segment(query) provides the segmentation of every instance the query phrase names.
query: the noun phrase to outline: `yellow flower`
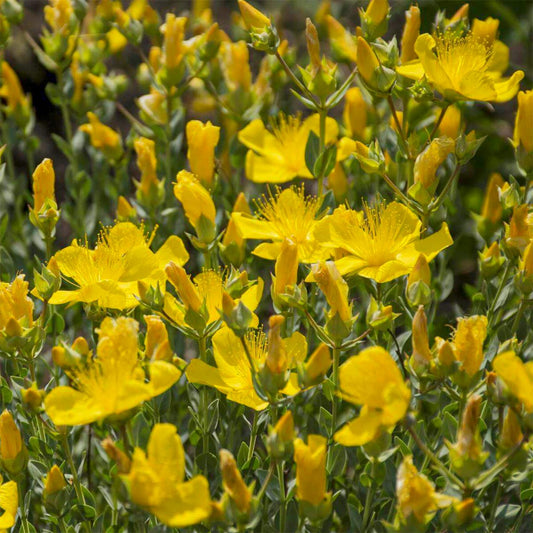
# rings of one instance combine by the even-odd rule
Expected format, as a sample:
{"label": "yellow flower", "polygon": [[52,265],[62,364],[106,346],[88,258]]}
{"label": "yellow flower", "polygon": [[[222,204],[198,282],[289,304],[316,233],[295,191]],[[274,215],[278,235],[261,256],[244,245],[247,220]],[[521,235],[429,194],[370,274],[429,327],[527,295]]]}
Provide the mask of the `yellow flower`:
{"label": "yellow flower", "polygon": [[409,273],[416,263],[420,254],[423,254],[429,262],[441,251],[453,243],[445,222],[439,231],[425,238],[420,238],[421,222],[408,208],[396,201],[387,205],[379,204],[373,208],[366,206],[364,212],[359,212],[343,207],[337,208],[332,215],[326,217],[318,224],[314,233],[315,239],[325,246],[338,251],[343,256],[335,262],[341,275],[354,274],[373,279],[380,283],[387,282]]}
{"label": "yellow flower", "polygon": [[192,173],[197,177],[204,187],[211,188],[213,184],[213,179],[215,167],[215,148],[219,140],[220,134],[220,128],[212,125],[210,121],[205,124],[197,120],[190,120],[186,126],[186,135],[188,147],[187,155]]}
{"label": "yellow flower", "polygon": [[168,70],[176,69],[181,62],[186,51],[184,43],[185,29],[187,22],[187,17],[177,17],[171,13],[167,13],[165,23],[161,27],[161,32],[164,36],[163,53],[163,62]]}
{"label": "yellow flower", "polygon": [[323,293],[330,307],[330,316],[332,317],[337,313],[342,321],[346,322],[352,320],[352,311],[351,306],[348,301],[348,295],[349,289],[347,284],[341,276],[333,262],[329,261],[321,261],[312,266],[311,272],[306,281],[315,281]]}
{"label": "yellow flower", "polygon": [[181,373],[171,364],[164,361],[153,361],[146,364],[151,381],[145,381],[145,373],[138,356],[138,323],[130,318],[120,317],[116,320],[108,317],[100,325],[96,357],[87,360],[86,364],[78,366],[68,372],[74,386],[57,386],[45,398],[44,405],[46,412],[56,426],[64,425],[71,426],[88,424],[108,418],[126,415],[128,411],[148,400],[161,394],[170,388],[179,378]]}
{"label": "yellow flower", "polygon": [[47,23],[54,33],[59,33],[63,35],[68,35],[70,22],[74,14],[74,9],[70,1],[71,0],[50,0],[49,5],[44,7],[44,16]]}
{"label": "yellow flower", "polygon": [[[228,258],[229,262],[234,265],[239,265],[244,261],[245,255],[246,242],[234,219],[230,217],[222,239],[222,248],[224,256]],[[249,205],[243,192],[240,192],[233,207],[232,213],[243,213],[247,215],[251,215],[251,211]]]}
{"label": "yellow flower", "polygon": [[514,206],[512,216],[509,224],[505,224],[506,228],[505,235],[506,235],[505,242],[510,247],[518,249],[522,253],[533,237],[533,227],[530,216],[528,203]]}
{"label": "yellow flower", "polygon": [[[179,302],[168,293],[165,294],[164,311],[175,323],[181,326],[186,326],[185,316],[188,309],[199,312],[204,304],[207,313],[206,326],[220,319],[220,311],[223,307],[223,296],[227,291],[227,285],[229,278],[225,278],[218,272],[214,270],[205,270],[199,274],[191,281],[185,270],[179,266],[170,264],[165,268],[169,280],[174,286],[182,302]],[[256,283],[245,289],[239,298],[235,298],[236,304],[240,301],[251,311],[255,310],[261,301],[264,285],[263,279],[258,278]],[[257,317],[254,317],[252,325],[257,325]]]}
{"label": "yellow flower", "polygon": [[429,366],[432,360],[431,350],[430,352],[427,325],[427,319],[423,305],[420,305],[413,318],[412,325],[412,339],[413,355],[412,355],[415,366],[424,367],[422,368]]}
{"label": "yellow flower", "polygon": [[47,474],[44,480],[44,486],[43,491],[45,495],[51,495],[62,490],[62,489],[68,485],[63,474],[58,466],[54,464]]}
{"label": "yellow flower", "polygon": [[297,283],[298,271],[298,248],[295,244],[288,240],[285,240],[281,245],[281,250],[279,255],[276,260],[274,277],[273,282],[273,295],[279,295],[287,292],[288,288],[293,286]]}
{"label": "yellow flower", "polygon": [[340,368],[339,373],[340,390],[339,395],[345,400],[356,405],[362,406],[359,416],[348,423],[334,435],[335,441],[345,446],[354,446],[363,445],[377,438],[383,431],[394,427],[405,415],[409,405],[411,394],[403,379],[399,369],[389,353],[381,347],[371,347],[362,351],[359,355],[350,357]]}
{"label": "yellow flower", "polygon": [[28,101],[23,91],[18,76],[7,62],[3,61],[1,65],[1,78],[2,84],[0,87],[0,97],[5,98],[8,110],[13,113],[19,108],[26,109],[29,105]]}
{"label": "yellow flower", "polygon": [[421,21],[420,20],[420,10],[418,6],[413,5],[405,12],[406,20],[401,41],[401,63],[404,64],[409,61],[416,59],[417,56],[414,48],[416,40],[419,35]]}
{"label": "yellow flower", "polygon": [[412,79],[422,79],[425,75],[431,85],[443,95],[447,100],[473,100],[503,102],[507,101],[514,97],[518,90],[520,81],[524,76],[523,71],[517,71],[509,78],[502,78],[500,72],[491,70],[491,58],[494,52],[494,44],[479,38],[471,32],[463,37],[458,37],[453,33],[449,31],[434,38],[428,34],[423,34],[418,37],[414,47],[419,59],[396,68],[398,73]]}
{"label": "yellow flower", "polygon": [[359,71],[359,73],[363,80],[371,87],[375,81],[376,72],[380,67],[379,61],[375,53],[365,39],[359,36],[357,40],[357,64]]}
{"label": "yellow flower", "polygon": [[194,175],[182,169],[176,176],[176,182],[174,186],[174,193],[177,199],[181,202],[187,218],[190,223],[195,229],[199,237],[203,235],[207,238],[213,233],[212,238],[214,238],[216,210],[213,200],[210,194]]}
{"label": "yellow flower", "polygon": [[224,489],[241,513],[248,513],[252,502],[252,493],[249,488],[245,484],[241,474],[238,469],[233,455],[227,450],[221,449],[219,453],[221,470]]}
{"label": "yellow flower", "polygon": [[123,195],[118,197],[116,214],[119,221],[127,221],[136,217],[136,210]]}
{"label": "yellow flower", "polygon": [[483,345],[487,331],[487,318],[482,315],[474,315],[474,316],[463,318],[459,318],[457,328],[454,333],[453,342],[454,351],[456,360],[461,363],[461,369],[465,371],[469,376],[473,376],[480,369],[483,358]]}
{"label": "yellow flower", "polygon": [[61,290],[54,293],[50,300],[51,304],[60,304],[70,302],[94,302],[101,307],[119,309],[131,308],[138,305],[138,281],[143,281],[150,286],[160,285],[163,290],[166,278],[164,269],[170,260],[181,265],[187,261],[189,256],[180,238],[176,236],[170,236],[156,253],[152,252],[149,247],[151,240],[147,238],[142,229],[129,222],[119,222],[115,226],[103,230],[99,237],[97,245],[93,250],[74,241],[71,245],[57,252],[54,257],[63,276],[72,279],[77,287],[72,290]]}
{"label": "yellow flower", "polygon": [[[460,133],[462,118],[461,112],[457,104],[452,104],[447,108],[439,126],[438,129],[439,134],[444,137],[448,137],[452,139],[456,139]],[[441,112],[441,108],[437,108],[435,117],[437,119]]]}
{"label": "yellow flower", "polygon": [[181,528],[196,524],[208,518],[211,511],[211,502],[208,481],[204,476],[198,475],[185,482],[185,456],[182,443],[175,426],[171,424],[155,424],[151,432],[146,451],[135,447],[130,472],[122,477],[128,488],[132,501],[152,513],[162,522],[171,527]]}
{"label": "yellow flower", "polygon": [[523,91],[518,93],[518,108],[516,116],[514,132],[514,143],[517,147],[521,145],[527,153],[533,152],[533,129],[531,123],[531,118],[533,115],[533,90]]}
{"label": "yellow flower", "polygon": [[166,327],[164,323],[159,316],[153,315],[145,315],[144,318],[147,325],[147,329],[145,339],[145,357],[151,360],[165,360],[170,362],[172,360],[173,354],[170,344]]}
{"label": "yellow flower", "polygon": [[249,55],[248,46],[245,41],[231,42],[223,41],[221,45],[218,55],[225,83],[231,92],[241,90],[246,93],[250,90],[251,84],[251,73],[249,63]]}
{"label": "yellow flower", "polygon": [[10,412],[5,409],[0,416],[0,458],[2,462],[9,461],[14,461],[23,450],[24,446],[20,432]]}
{"label": "yellow flower", "polygon": [[32,176],[33,180],[34,211],[39,212],[46,203],[50,206],[56,206],[54,189],[55,185],[55,174],[52,160],[46,157],[36,168]]}
{"label": "yellow flower", "polygon": [[15,523],[18,506],[18,490],[17,483],[13,481],[3,483],[2,475],[0,477],[0,508],[4,511],[0,516],[0,529],[5,530],[12,527]]}
{"label": "yellow flower", "polygon": [[296,481],[297,491],[296,496],[299,501],[307,502],[315,506],[319,505],[330,495],[326,493],[327,484],[326,473],[326,463],[327,439],[320,435],[308,435],[307,445],[299,438],[294,441],[294,458],[296,465]]}
{"label": "yellow flower", "polygon": [[143,137],[141,137],[134,140],[134,148],[137,155],[137,164],[141,172],[141,177],[140,182],[136,182],[138,194],[148,197],[152,189],[157,187],[159,185],[159,181],[157,177],[157,160],[155,150],[155,144],[153,140]]}
{"label": "yellow flower", "polygon": [[481,409],[481,396],[474,395],[470,397],[462,415],[461,425],[458,429],[456,443],[454,444],[447,443],[449,450],[451,463],[453,467],[462,477],[469,478],[477,474],[488,456],[488,452],[483,452],[479,428]]}
{"label": "yellow flower", "polygon": [[23,327],[31,327],[33,324],[33,311],[34,307],[33,302],[28,296],[28,282],[24,280],[24,275],[19,275],[10,283],[0,282],[0,330],[5,330],[9,322],[15,321]]}
{"label": "yellow flower", "polygon": [[141,96],[137,100],[137,104],[142,112],[150,121],[160,125],[166,124],[168,121],[168,116],[165,103],[166,97],[165,95],[154,88],[151,88],[149,94]]}
{"label": "yellow flower", "polygon": [[508,408],[507,413],[504,419],[503,425],[498,443],[500,448],[504,450],[509,450],[520,444],[523,440],[524,436],[521,430],[520,421],[516,413],[512,409]]}
{"label": "yellow flower", "polygon": [[414,169],[414,183],[421,183],[425,189],[430,189],[435,183],[437,178],[436,174],[438,169],[450,153],[454,151],[455,145],[455,141],[447,137],[433,139],[428,147],[416,158]]}
{"label": "yellow flower", "polygon": [[389,5],[388,0],[371,0],[364,13],[367,19],[372,22],[376,26],[383,22],[388,14],[390,9]]}
{"label": "yellow flower", "polygon": [[[268,131],[261,119],[255,119],[239,132],[238,137],[239,141],[249,149],[246,158],[246,175],[249,180],[258,183],[284,183],[298,177],[311,179],[313,177],[306,165],[305,158],[305,150],[310,132],[319,133],[319,117],[316,113],[303,121],[298,117],[290,116],[286,117],[281,116],[277,122],[272,124],[272,132]],[[333,118],[327,117],[326,122],[326,128],[325,141],[326,145],[336,141],[338,136],[338,124]],[[345,159],[350,153],[348,153],[344,155]]]}
{"label": "yellow flower", "polygon": [[244,0],[238,0],[239,8],[243,19],[246,26],[249,30],[263,30],[271,25],[269,18],[262,13]]}
{"label": "yellow flower", "polygon": [[329,254],[323,250],[320,244],[313,236],[313,232],[318,222],[317,217],[320,207],[320,200],[314,197],[306,197],[303,188],[289,188],[282,191],[277,188],[275,196],[271,194],[268,198],[263,198],[257,202],[258,217],[251,217],[243,213],[233,213],[232,218],[244,239],[251,239],[268,240],[273,242],[259,244],[253,251],[254,255],[267,259],[273,260],[279,256],[283,241],[289,240],[298,247],[299,262],[309,263],[327,258]]}
{"label": "yellow flower", "polygon": [[343,120],[349,136],[362,139],[365,135],[365,130],[367,123],[367,105],[363,97],[362,91],[357,87],[353,87],[346,92],[345,99],[345,105],[343,113]]}
{"label": "yellow flower", "polygon": [[[269,403],[259,397],[254,387],[252,372],[256,373],[265,364],[269,347],[266,336],[261,330],[249,332],[244,338],[251,360],[249,360],[240,339],[228,328],[223,328],[213,335],[213,351],[216,367],[211,366],[199,359],[193,359],[189,364],[186,370],[186,376],[191,383],[196,383],[214,387],[227,396],[228,399],[259,411],[265,409]],[[282,340],[288,362],[288,368],[295,366],[298,361],[303,361],[307,354],[307,341],[302,334],[296,332],[290,337]],[[296,375],[293,375],[283,392],[287,394],[295,394],[300,390],[296,385]]]}
{"label": "yellow flower", "polygon": [[403,461],[399,468],[397,473],[396,490],[398,501],[398,508],[402,521],[408,521],[411,516],[419,523],[425,523],[428,514],[435,512],[437,509],[451,505],[454,499],[450,497],[436,493],[433,485],[426,476],[420,474],[413,464],[411,455],[404,457]]}
{"label": "yellow flower", "polygon": [[493,173],[490,177],[487,186],[481,212],[481,217],[489,221],[494,224],[498,223],[501,220],[503,212],[503,208],[500,201],[499,194],[499,189],[504,185],[504,181],[500,173]]}
{"label": "yellow flower", "polygon": [[505,384],[510,394],[519,400],[524,406],[527,413],[533,413],[533,361],[529,361],[525,363],[512,351],[507,351],[496,356],[492,364],[494,370],[498,376]]}
{"label": "yellow flower", "polygon": [[117,159],[122,155],[122,142],[120,134],[111,128],[103,124],[93,112],[88,112],[87,116],[89,120],[89,124],[82,124],[79,129],[90,136],[90,141],[93,147],[103,152],[108,158]]}
{"label": "yellow flower", "polygon": [[326,21],[329,39],[334,52],[343,58],[345,58],[354,63],[355,63],[357,56],[357,48],[356,39],[350,32],[345,29],[343,25],[332,16],[329,13],[326,17]]}

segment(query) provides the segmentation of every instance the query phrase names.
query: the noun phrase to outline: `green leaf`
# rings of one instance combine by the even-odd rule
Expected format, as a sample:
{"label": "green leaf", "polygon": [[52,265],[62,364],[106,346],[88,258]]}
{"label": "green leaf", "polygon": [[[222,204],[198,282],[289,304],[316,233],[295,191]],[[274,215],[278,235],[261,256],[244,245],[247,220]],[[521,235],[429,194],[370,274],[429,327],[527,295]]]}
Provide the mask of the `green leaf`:
{"label": "green leaf", "polygon": [[305,159],[306,165],[310,173],[315,177],[314,170],[315,164],[318,158],[320,149],[320,141],[318,136],[312,131],[310,131],[307,141],[305,151]]}

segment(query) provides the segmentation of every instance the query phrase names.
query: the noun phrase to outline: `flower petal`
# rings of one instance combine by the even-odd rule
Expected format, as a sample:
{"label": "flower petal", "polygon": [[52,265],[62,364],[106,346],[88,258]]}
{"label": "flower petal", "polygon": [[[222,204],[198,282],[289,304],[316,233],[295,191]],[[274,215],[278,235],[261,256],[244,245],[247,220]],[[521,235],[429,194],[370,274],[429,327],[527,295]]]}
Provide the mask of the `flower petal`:
{"label": "flower petal", "polygon": [[334,435],[334,440],[344,446],[361,446],[371,441],[378,436],[381,423],[381,414],[375,410],[370,410],[363,408],[359,417],[356,418],[345,425],[338,431]]}

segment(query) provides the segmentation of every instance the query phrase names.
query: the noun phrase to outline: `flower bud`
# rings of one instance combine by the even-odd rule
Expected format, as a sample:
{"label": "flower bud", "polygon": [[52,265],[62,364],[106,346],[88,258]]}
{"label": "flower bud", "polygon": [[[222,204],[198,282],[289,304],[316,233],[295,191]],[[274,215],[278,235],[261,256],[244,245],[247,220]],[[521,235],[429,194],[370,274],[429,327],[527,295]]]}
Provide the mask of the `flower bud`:
{"label": "flower bud", "polygon": [[390,10],[388,0],[371,0],[367,7],[366,11],[360,10],[361,26],[363,34],[368,40],[373,41],[384,34],[387,30],[388,15]]}
{"label": "flower bud", "polygon": [[516,277],[516,282],[519,289],[525,296],[529,294],[533,291],[533,241],[530,241],[529,245],[527,246],[519,263],[519,271]]}
{"label": "flower bud", "polygon": [[375,72],[381,66],[376,55],[366,40],[362,37],[358,37],[357,42],[357,63],[359,74],[368,85],[372,87],[375,81]]}
{"label": "flower bud", "polygon": [[409,61],[417,59],[417,56],[414,47],[415,42],[419,35],[420,29],[420,11],[419,7],[415,5],[411,5],[408,11],[405,12],[406,20],[401,41],[401,63],[404,64]]}
{"label": "flower bud", "polygon": [[476,217],[479,232],[487,241],[497,228],[501,220],[503,212],[503,208],[500,198],[500,190],[504,185],[504,181],[499,173],[493,173],[490,177],[486,189],[480,216],[479,218]]}
{"label": "flower bud", "polygon": [[[221,253],[224,260],[236,267],[239,267],[245,259],[246,246],[246,242],[232,217],[230,217],[220,245]],[[240,192],[233,207],[232,213],[240,212],[250,214],[251,212],[249,205],[243,192]]]}
{"label": "flower bud", "polygon": [[424,306],[420,304],[412,322],[412,341],[413,353],[411,359],[411,363],[416,372],[422,372],[428,368],[432,361],[432,357],[429,344],[427,325],[427,318],[424,310]]}
{"label": "flower bud", "polygon": [[44,486],[43,493],[45,497],[52,495],[60,491],[68,485],[65,478],[59,467],[54,464],[47,474],[44,480]]}
{"label": "flower bud", "polygon": [[343,122],[349,136],[361,139],[365,138],[365,129],[367,125],[367,105],[363,97],[361,89],[357,87],[353,87],[346,92],[345,99],[345,104],[343,112]]}
{"label": "flower bud", "polygon": [[145,319],[147,326],[145,341],[145,357],[151,360],[159,360],[172,361],[173,353],[169,342],[167,330],[164,323],[158,315],[145,315],[144,319]]}
{"label": "flower bud", "polygon": [[488,248],[486,247],[479,253],[480,263],[480,270],[483,277],[490,280],[497,275],[505,261],[505,258],[501,256],[499,244],[496,240]]}
{"label": "flower bud", "polygon": [[299,366],[298,371],[299,384],[303,388],[307,388],[318,384],[323,380],[332,363],[332,360],[329,348],[326,344],[320,344],[303,365]]}
{"label": "flower bud", "polygon": [[31,410],[35,411],[39,411],[40,408],[45,395],[45,391],[41,389],[38,389],[35,381],[29,388],[25,389],[21,389],[21,395],[23,404],[27,405]]}
{"label": "flower bud", "polygon": [[275,315],[270,317],[269,322],[268,345],[268,349],[265,364],[266,366],[272,374],[277,375],[285,373],[288,365],[287,355],[283,340],[280,334],[281,328],[285,321],[284,317],[280,315]]}
{"label": "flower bud", "polygon": [[291,411],[287,411],[278,421],[275,426],[270,432],[267,439],[267,447],[269,455],[275,460],[284,459],[293,454],[293,441],[295,437],[293,417]]}
{"label": "flower bud", "polygon": [[514,207],[511,219],[509,225],[506,225],[505,242],[508,250],[512,253],[521,253],[524,251],[530,240],[528,217],[528,211],[529,209],[527,204],[525,204]]}
{"label": "flower bud", "polygon": [[189,222],[195,229],[198,236],[202,242],[209,243],[214,240],[216,227],[215,226],[216,209],[210,194],[201,184],[194,175],[186,171],[180,171],[177,176],[174,188],[174,193],[177,199],[181,202],[187,218]]}
{"label": "flower bud", "polygon": [[244,0],[238,0],[239,7],[241,15],[248,30],[263,31],[271,25],[270,19],[257,9]]}
{"label": "flower bud", "polygon": [[220,127],[212,125],[210,121],[205,124],[197,120],[190,120],[186,126],[186,135],[188,147],[187,155],[190,167],[192,172],[204,187],[211,189],[213,186],[213,182],[215,167],[215,149],[220,137]]}
{"label": "flower bud", "polygon": [[121,474],[129,474],[131,467],[131,461],[129,457],[119,448],[111,438],[108,437],[101,442],[101,443],[104,450],[110,459],[114,461],[117,465],[118,471]]}
{"label": "flower bud", "polygon": [[472,498],[467,498],[461,501],[457,500],[453,502],[451,506],[447,508],[443,514],[443,519],[445,524],[455,530],[458,528],[463,528],[472,521],[476,513],[476,509],[475,500]]}
{"label": "flower bud", "polygon": [[137,189],[136,195],[138,202],[152,210],[153,210],[161,204],[164,198],[165,191],[162,183],[157,177],[157,161],[154,141],[144,137],[139,137],[134,142],[134,148],[137,155],[137,165],[141,172],[141,176],[140,181],[134,181]]}
{"label": "flower bud", "polygon": [[348,293],[349,289],[347,284],[338,271],[333,261],[326,262],[322,261],[313,265],[310,275],[307,280],[316,282],[320,289],[323,293],[330,307],[330,317],[338,314],[340,319],[344,322],[350,322],[352,318],[352,312],[348,300]]}
{"label": "flower bud", "polygon": [[481,397],[477,395],[472,395],[468,401],[463,413],[460,427],[458,431],[456,443],[452,445],[448,443],[452,467],[458,474],[465,478],[470,478],[476,475],[482,467],[489,454],[482,451],[481,439],[479,431],[479,425],[481,409]]}
{"label": "flower bud", "polygon": [[533,129],[531,126],[531,118],[533,115],[533,89],[526,91],[520,91],[517,96],[518,104],[518,108],[515,123],[513,140],[516,150],[517,159],[520,166],[525,172],[530,172],[533,168]]}
{"label": "flower bud", "polygon": [[372,296],[367,309],[366,318],[366,322],[369,327],[378,331],[385,331],[391,328],[393,322],[400,314],[394,313],[391,305],[386,306],[381,303],[378,303]]}
{"label": "flower bud", "polygon": [[135,209],[124,196],[120,195],[118,198],[116,216],[119,221],[130,221],[136,218],[137,214]]}
{"label": "flower bud", "polygon": [[[455,140],[459,135],[461,131],[462,117],[459,107],[455,104],[448,106],[438,127],[438,132],[441,137],[448,137]],[[436,121],[440,115],[441,110],[437,108]]]}
{"label": "flower bud", "polygon": [[425,254],[420,254],[407,280],[406,293],[407,300],[411,306],[428,305],[431,300],[431,275],[429,266]]}
{"label": "flower bud", "polygon": [[436,185],[437,175],[437,170],[447,157],[454,150],[455,144],[454,140],[447,137],[434,139],[429,145],[416,159],[414,167],[414,182],[419,183],[432,194]]}
{"label": "flower bud", "polygon": [[276,260],[275,267],[275,277],[273,283],[273,296],[275,301],[277,300],[276,296],[286,293],[290,287],[294,286],[297,282],[298,272],[298,247],[291,241],[286,238],[281,245],[281,251]]}
{"label": "flower bud", "polygon": [[160,29],[164,37],[163,44],[163,64],[165,68],[160,74],[161,80],[165,87],[169,88],[178,84],[182,77],[184,72],[184,68],[182,62],[186,52],[186,47],[184,43],[185,29],[187,22],[187,17],[177,17],[171,13],[167,13],[165,22]]}
{"label": "flower bud", "polygon": [[437,357],[440,365],[446,368],[450,367],[454,364],[456,360],[454,348],[452,344],[448,341],[438,337],[434,340],[436,341]]}
{"label": "flower bud", "polygon": [[21,434],[10,412],[5,409],[0,416],[0,461],[3,468],[13,476],[17,475],[25,469],[27,463],[28,455],[26,448],[22,440]]}
{"label": "flower bud", "polygon": [[508,408],[507,413],[504,419],[502,430],[498,444],[502,451],[510,450],[521,443],[524,437],[520,426],[520,422],[516,414],[512,409]]}
{"label": "flower bud", "polygon": [[169,280],[175,288],[182,301],[187,308],[192,310],[195,312],[199,312],[202,305],[202,301],[196,288],[183,268],[171,261],[166,267],[165,271]]}
{"label": "flower bud", "polygon": [[337,162],[333,170],[328,177],[328,188],[333,191],[337,204],[342,204],[346,197],[348,190],[349,185],[348,183],[348,179],[344,170],[341,162]]}
{"label": "flower bud", "polygon": [[296,496],[299,501],[300,511],[312,522],[319,522],[327,518],[331,512],[331,493],[326,493],[327,480],[326,475],[326,464],[327,442],[326,438],[320,435],[308,435],[307,445],[300,439],[296,439],[294,443],[294,458],[296,465]]}
{"label": "flower bud", "polygon": [[97,116],[97,115],[92,112],[88,112],[87,116],[89,120],[89,124],[82,124],[79,128],[81,131],[89,135],[91,145],[96,149],[102,152],[104,156],[112,160],[119,160],[123,153],[122,141],[119,133],[102,123]]}
{"label": "flower bud", "polygon": [[248,514],[250,510],[252,501],[252,494],[250,490],[246,485],[238,469],[233,455],[227,449],[221,449],[219,453],[221,471],[224,489],[240,513]]}
{"label": "flower bud", "polygon": [[[339,56],[341,59],[350,61],[352,63],[356,63],[357,53],[356,38],[337,20],[328,13],[325,17],[325,21],[327,25],[328,34],[330,45],[335,56]],[[321,24],[318,16],[315,16],[316,20]]]}

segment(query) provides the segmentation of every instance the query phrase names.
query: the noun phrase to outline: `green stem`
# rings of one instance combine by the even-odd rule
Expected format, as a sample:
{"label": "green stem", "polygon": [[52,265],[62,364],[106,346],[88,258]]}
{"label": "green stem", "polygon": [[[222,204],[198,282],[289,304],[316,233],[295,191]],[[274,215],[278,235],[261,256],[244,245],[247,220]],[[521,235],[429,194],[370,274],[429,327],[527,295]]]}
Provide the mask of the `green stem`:
{"label": "green stem", "polygon": [[503,480],[499,479],[495,497],[493,499],[492,504],[490,510],[490,514],[487,527],[487,532],[492,532],[497,509],[501,497],[502,491],[502,481]]}
{"label": "green stem", "polygon": [[317,105],[317,102],[314,96],[303,84],[296,76],[293,71],[292,71],[278,51],[276,50],[275,56],[278,60],[285,71],[294,84],[295,84],[302,94],[305,94],[307,98],[308,98]]}
{"label": "green stem", "polygon": [[[73,483],[78,501],[85,506],[85,499],[78,475],[77,470],[74,463],[71,451],[68,441],[68,436],[66,432],[61,432],[61,443],[72,475]],[[92,531],[86,520],[83,524],[85,530],[89,532]]]}
{"label": "green stem", "polygon": [[249,446],[247,460],[249,463],[253,457],[255,449],[256,440],[258,431],[258,412],[254,411]]}
{"label": "green stem", "polygon": [[432,140],[436,133],[440,125],[449,106],[449,104],[446,104],[442,109],[434,126],[430,134],[428,141],[428,143]]}
{"label": "green stem", "polygon": [[409,197],[404,194],[388,175],[384,173],[385,174],[381,174],[383,178],[387,184],[391,189],[399,198],[402,202],[408,206],[411,210],[415,211],[417,215],[421,216],[425,215],[424,214],[423,210],[416,205]]}
{"label": "green stem", "polygon": [[[203,386],[200,392],[200,411],[202,414],[202,453],[204,456],[204,475],[207,475],[207,456],[209,449],[209,441],[208,428],[209,424],[208,415],[208,391],[207,386]],[[199,354],[200,358],[203,362],[207,362],[206,339],[204,335],[198,340],[199,346]]]}
{"label": "green stem", "polygon": [[394,102],[391,95],[387,95],[387,101],[393,117],[396,127],[398,131],[399,138],[401,141],[402,146],[408,159],[411,159],[408,143],[406,139],[404,134],[403,127],[399,120]]}
{"label": "green stem", "polygon": [[363,516],[362,525],[362,532],[368,531],[370,526],[371,511],[373,506],[372,503],[374,496],[376,486],[375,482],[376,468],[376,461],[373,457],[371,460],[371,482],[370,486],[367,491],[365,500]]}
{"label": "green stem", "polygon": [[279,533],[285,533],[286,531],[285,527],[286,519],[286,494],[285,487],[284,464],[283,460],[277,464],[277,473],[279,482],[280,496],[280,506],[279,529]]}
{"label": "green stem", "polygon": [[[319,112],[319,154],[322,154],[325,148],[326,128],[327,108],[322,107]],[[317,176],[318,180],[318,196],[322,198],[323,190],[323,183],[324,177],[321,172],[319,176]]]}
{"label": "green stem", "polygon": [[503,274],[499,285],[496,294],[492,300],[491,305],[488,311],[487,316],[489,327],[490,328],[495,308],[509,275],[512,264],[511,261],[508,260]]}
{"label": "green stem", "polygon": [[438,209],[445,198],[448,192],[459,173],[461,166],[457,165],[454,170],[438,197],[433,201],[429,205],[427,211],[428,214]]}
{"label": "green stem", "polygon": [[20,512],[21,524],[20,531],[24,533],[29,533],[30,530],[28,521],[27,510],[25,506],[24,481],[25,475],[22,473],[17,476],[17,483]]}

